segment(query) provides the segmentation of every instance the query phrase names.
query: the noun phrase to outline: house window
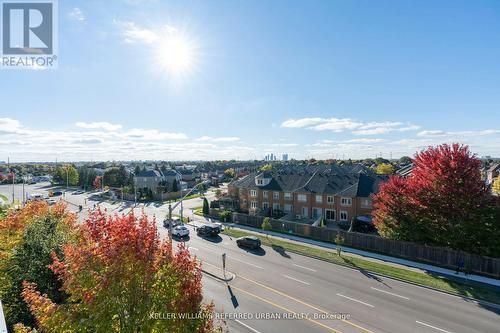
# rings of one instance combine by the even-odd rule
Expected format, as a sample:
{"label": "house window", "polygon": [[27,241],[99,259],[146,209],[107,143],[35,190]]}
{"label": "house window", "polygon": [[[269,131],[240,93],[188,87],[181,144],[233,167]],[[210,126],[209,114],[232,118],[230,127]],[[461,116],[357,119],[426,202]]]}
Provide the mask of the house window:
{"label": "house window", "polygon": [[328,209],[326,210],[325,211],[325,217],[328,221],[329,220],[335,221],[336,219],[336,212],[337,211]]}
{"label": "house window", "polygon": [[251,207],[252,209],[256,209],[257,207],[257,202],[255,201],[251,201]]}
{"label": "house window", "polygon": [[351,206],[352,204],[352,198],[344,197],[342,197],[341,200],[341,205],[344,206]]}
{"label": "house window", "polygon": [[268,191],[264,191],[262,192],[263,194],[263,198],[268,198]]}
{"label": "house window", "polygon": [[257,181],[257,185],[263,185],[263,180],[262,179],[258,179]]}
{"label": "house window", "polygon": [[280,193],[278,192],[273,192],[273,199],[279,200],[280,197]]}
{"label": "house window", "polygon": [[286,200],[290,200],[292,199],[292,195],[291,192],[284,192],[284,199]]}
{"label": "house window", "polygon": [[244,194],[244,190],[243,189],[239,189],[239,194],[242,195]]}
{"label": "house window", "polygon": [[312,210],[312,216],[313,214],[312,218],[315,219],[316,219],[322,216],[322,209],[320,208],[314,207]]}
{"label": "house window", "polygon": [[340,211],[340,221],[347,221],[348,219],[348,215],[347,211]]}
{"label": "house window", "polygon": [[372,203],[371,199],[367,198],[363,198],[361,202],[361,206],[365,208],[372,208]]}
{"label": "house window", "polygon": [[284,207],[284,211],[285,213],[289,213],[292,212],[292,205],[288,204],[285,204]]}
{"label": "house window", "polygon": [[273,211],[276,212],[280,211],[281,208],[280,205],[281,204],[275,203],[273,205]]}
{"label": "house window", "polygon": [[315,201],[317,202],[315,203],[322,203],[322,198],[323,200],[322,195],[316,195]]}
{"label": "house window", "polygon": [[247,201],[245,198],[243,201],[243,205],[247,206],[245,205],[247,205]]}
{"label": "house window", "polygon": [[334,196],[327,196],[327,204],[333,204],[335,203]]}
{"label": "house window", "polygon": [[306,207],[302,207],[301,214],[302,217],[307,218],[308,218],[308,208]]}
{"label": "house window", "polygon": [[307,200],[307,195],[305,194],[298,194],[297,199],[298,201],[302,202],[306,202]]}
{"label": "house window", "polygon": [[256,197],[257,195],[257,191],[255,190],[251,190],[250,193],[251,198],[252,197]]}
{"label": "house window", "polygon": [[269,203],[267,202],[263,202],[262,207],[264,210],[268,210],[269,208]]}

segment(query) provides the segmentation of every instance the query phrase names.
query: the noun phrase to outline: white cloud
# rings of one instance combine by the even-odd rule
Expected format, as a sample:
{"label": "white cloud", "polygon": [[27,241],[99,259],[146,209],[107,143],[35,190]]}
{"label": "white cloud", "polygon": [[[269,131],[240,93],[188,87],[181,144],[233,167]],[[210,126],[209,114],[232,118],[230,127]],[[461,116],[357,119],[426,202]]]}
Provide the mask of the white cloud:
{"label": "white cloud", "polygon": [[427,130],[417,133],[417,136],[426,137],[465,137],[484,136],[500,134],[500,130],[490,129],[485,130],[478,130],[456,131],[451,131],[431,130]]}
{"label": "white cloud", "polygon": [[110,131],[114,131],[118,130],[122,128],[122,125],[118,124],[113,124],[106,122],[94,122],[90,123],[82,122],[77,122],[75,125],[78,127],[88,129],[104,129]]}
{"label": "white cloud", "polygon": [[140,43],[151,44],[157,41],[159,38],[158,34],[155,31],[139,27],[133,22],[129,22],[115,21],[115,23],[121,27],[125,42],[130,43]]}
{"label": "white cloud", "polygon": [[281,125],[281,127],[290,128],[305,128],[318,131],[323,131],[327,130],[337,132],[352,131],[353,134],[358,135],[368,135],[383,134],[395,131],[401,131],[399,132],[415,130],[420,128],[419,126],[410,124],[405,124],[401,122],[370,122],[366,123],[356,120],[348,118],[323,118],[315,117],[313,118],[291,119],[284,121]]}
{"label": "white cloud", "polygon": [[85,21],[86,18],[84,14],[80,8],[76,7],[75,7],[68,14],[71,19],[78,21]]}
{"label": "white cloud", "polygon": [[133,129],[128,131],[123,134],[124,138],[125,137],[148,140],[167,140],[176,139],[174,140],[183,139],[189,138],[183,133],[161,132],[155,129]]}
{"label": "white cloud", "polygon": [[196,141],[202,141],[221,142],[235,142],[240,141],[240,138],[238,137],[217,137],[204,136],[197,138]]}
{"label": "white cloud", "polygon": [[0,118],[0,133],[4,132],[5,133],[14,133],[18,131],[21,127],[21,125],[19,121],[14,119],[8,118]]}
{"label": "white cloud", "polygon": [[353,139],[345,141],[345,142],[350,143],[374,143],[383,142],[386,140],[379,138],[360,138],[358,139]]}

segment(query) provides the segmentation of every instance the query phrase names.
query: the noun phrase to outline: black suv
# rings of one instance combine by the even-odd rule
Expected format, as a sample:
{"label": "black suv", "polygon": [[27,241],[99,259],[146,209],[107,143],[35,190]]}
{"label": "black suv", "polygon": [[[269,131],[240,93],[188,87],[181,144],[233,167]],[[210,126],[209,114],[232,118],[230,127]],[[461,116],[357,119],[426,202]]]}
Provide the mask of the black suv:
{"label": "black suv", "polygon": [[201,226],[196,229],[197,235],[202,236],[207,236],[212,237],[217,236],[220,232],[220,231],[219,227],[212,225],[205,225]]}
{"label": "black suv", "polygon": [[241,237],[236,240],[237,245],[242,247],[246,247],[254,249],[258,249],[261,245],[261,243],[260,239],[254,236],[243,236],[245,237]]}

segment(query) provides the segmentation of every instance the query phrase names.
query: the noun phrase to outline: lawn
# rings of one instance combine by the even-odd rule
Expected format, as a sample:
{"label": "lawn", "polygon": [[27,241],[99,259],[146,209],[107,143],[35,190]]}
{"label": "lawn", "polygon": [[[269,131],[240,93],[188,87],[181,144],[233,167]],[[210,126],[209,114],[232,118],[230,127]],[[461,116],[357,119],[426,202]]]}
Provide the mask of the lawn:
{"label": "lawn", "polygon": [[423,273],[417,272],[358,258],[345,255],[338,256],[337,253],[329,250],[316,248],[273,238],[268,238],[244,231],[239,229],[227,228],[223,232],[229,236],[236,237],[251,235],[257,236],[261,241],[263,245],[270,246],[278,246],[287,251],[315,258],[356,269],[361,271],[374,273],[394,278],[423,286],[429,287],[461,296],[464,296],[500,304],[500,292],[488,288],[468,285]]}
{"label": "lawn", "polygon": [[9,200],[8,197],[2,194],[0,194],[0,199],[1,199],[5,202],[3,203],[8,203]]}

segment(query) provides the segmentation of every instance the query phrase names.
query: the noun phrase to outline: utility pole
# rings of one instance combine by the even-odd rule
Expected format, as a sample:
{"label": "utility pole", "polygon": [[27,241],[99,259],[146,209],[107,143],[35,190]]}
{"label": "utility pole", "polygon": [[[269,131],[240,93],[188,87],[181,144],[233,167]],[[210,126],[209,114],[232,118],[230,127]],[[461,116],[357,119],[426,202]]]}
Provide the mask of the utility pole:
{"label": "utility pole", "polygon": [[12,167],[12,170],[10,167],[10,159],[8,156],[8,168],[11,173],[12,177],[12,202],[14,205],[15,197],[15,174]]}
{"label": "utility pole", "polygon": [[22,188],[22,206],[24,207],[26,202],[25,195],[25,176],[22,176],[23,183],[21,184],[23,185]]}

